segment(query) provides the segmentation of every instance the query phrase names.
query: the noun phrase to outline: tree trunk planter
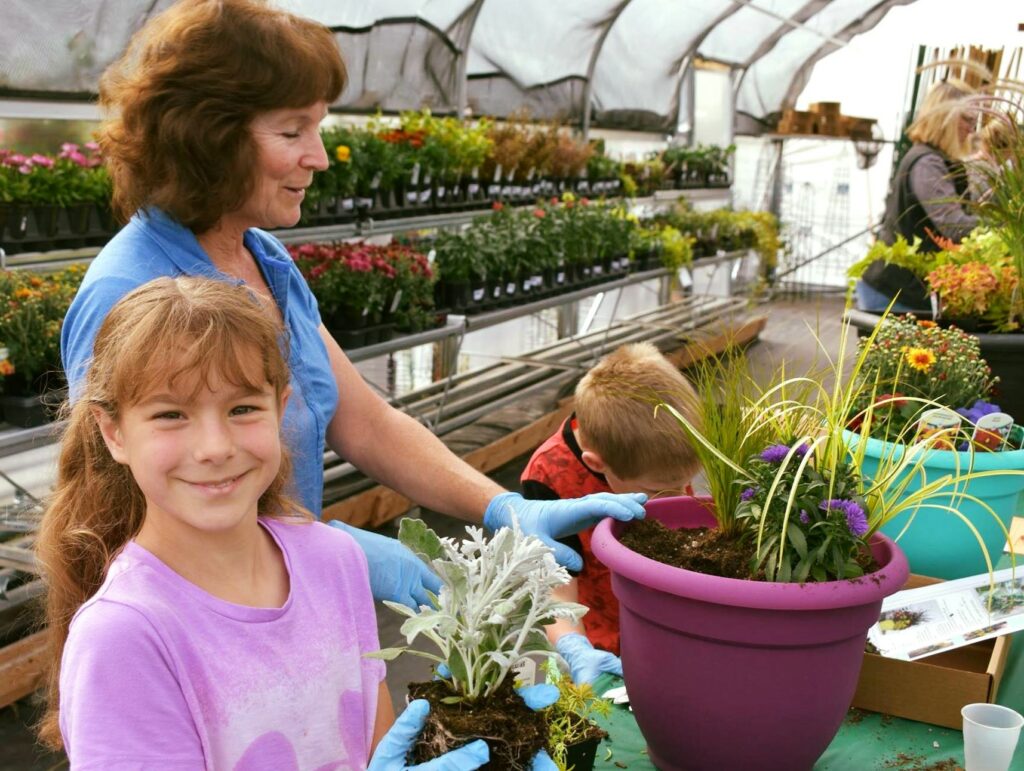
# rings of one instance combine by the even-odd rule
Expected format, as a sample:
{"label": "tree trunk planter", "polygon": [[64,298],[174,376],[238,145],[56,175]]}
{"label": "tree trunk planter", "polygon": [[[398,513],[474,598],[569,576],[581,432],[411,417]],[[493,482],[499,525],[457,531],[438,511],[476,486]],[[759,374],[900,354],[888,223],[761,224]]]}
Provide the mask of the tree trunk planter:
{"label": "tree trunk planter", "polygon": [[[914,573],[949,580],[979,574],[988,570],[982,550],[968,526],[952,513],[936,509],[921,508],[901,513],[882,528],[889,537],[897,537]],[[953,486],[926,499],[928,504],[951,506],[968,519],[979,532],[993,564],[1000,558],[1006,537],[989,512],[976,502],[962,498],[966,494],[975,496],[990,506],[1007,530],[1014,515],[1024,511],[1024,473],[978,478]],[[926,484],[947,475],[966,472],[1003,471],[1024,472],[1024,450],[973,453],[938,450],[929,450],[921,464],[924,480],[916,470],[905,494],[911,494]],[[868,478],[874,478],[882,458],[900,459],[906,447],[868,437],[861,473]],[[859,433],[846,432],[850,447],[856,447],[861,440]],[[907,531],[900,535],[912,515],[915,519]]]}
{"label": "tree trunk planter", "polygon": [[[1024,333],[981,333],[975,335],[979,341],[981,355],[991,367],[993,374],[1000,378],[993,401],[1000,406],[1001,410],[1013,416],[1018,423],[1024,423],[1024,364]],[[866,333],[870,333],[881,319],[879,315],[864,311],[851,309],[847,311],[847,318],[854,327]]]}
{"label": "tree trunk planter", "polygon": [[[624,547],[618,540],[626,525],[607,519],[598,524],[591,544],[595,555],[611,569],[613,590],[619,602],[623,670],[630,701],[653,763],[663,771],[717,771],[748,768],[763,771],[807,771],[837,733],[856,688],[867,630],[878,619],[882,598],[901,589],[909,573],[905,557],[889,538],[879,535],[872,540],[872,552],[881,569],[859,579],[805,584],[786,584],[722,578],[668,566],[646,558]],[[672,498],[648,502],[647,513],[671,528],[715,527],[710,499]]]}

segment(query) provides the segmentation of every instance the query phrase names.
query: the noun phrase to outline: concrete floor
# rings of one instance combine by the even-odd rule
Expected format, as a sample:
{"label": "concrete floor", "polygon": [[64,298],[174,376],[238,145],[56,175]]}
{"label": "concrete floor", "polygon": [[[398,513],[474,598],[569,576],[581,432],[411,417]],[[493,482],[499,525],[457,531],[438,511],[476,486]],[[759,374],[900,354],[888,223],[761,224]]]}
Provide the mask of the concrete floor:
{"label": "concrete floor", "polygon": [[[820,369],[827,361],[815,341],[817,336],[830,357],[838,353],[842,297],[824,297],[811,300],[776,300],[758,310],[768,315],[768,323],[757,344],[747,351],[754,377],[761,378],[769,375],[784,361],[788,375]],[[44,752],[36,745],[30,727],[39,713],[30,698],[0,711],[0,771],[49,771],[68,767],[66,760],[61,754]],[[406,684],[426,679],[430,677],[430,662],[417,656],[406,655],[389,664],[387,682],[397,710],[405,703]],[[381,605],[378,609],[379,638],[382,647],[404,645],[404,637],[399,633],[402,617]],[[458,536],[464,531],[465,523],[433,512],[414,510],[412,516],[422,516],[440,536]],[[518,476],[528,459],[524,455],[489,475],[507,488],[518,489]],[[397,531],[397,521],[380,531],[394,536]],[[856,340],[848,341],[848,354],[855,350]]]}

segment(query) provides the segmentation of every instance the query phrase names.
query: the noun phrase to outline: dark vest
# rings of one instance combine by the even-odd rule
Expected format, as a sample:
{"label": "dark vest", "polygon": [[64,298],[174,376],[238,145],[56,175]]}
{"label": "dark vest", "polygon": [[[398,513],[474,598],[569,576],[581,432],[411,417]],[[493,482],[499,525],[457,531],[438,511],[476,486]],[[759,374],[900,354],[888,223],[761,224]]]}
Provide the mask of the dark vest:
{"label": "dark vest", "polygon": [[[900,162],[888,198],[880,238],[890,245],[901,235],[909,244],[916,238],[921,238],[920,253],[936,252],[941,249],[928,234],[926,228],[937,235],[940,231],[931,220],[911,188],[910,179],[912,168],[922,158],[929,155],[940,155],[958,195],[963,198],[967,193],[967,177],[961,164],[947,158],[934,148],[924,143],[915,143]],[[926,285],[908,269],[875,260],[861,277],[869,286],[890,297],[894,297],[899,293],[900,302],[925,311],[931,308]]]}

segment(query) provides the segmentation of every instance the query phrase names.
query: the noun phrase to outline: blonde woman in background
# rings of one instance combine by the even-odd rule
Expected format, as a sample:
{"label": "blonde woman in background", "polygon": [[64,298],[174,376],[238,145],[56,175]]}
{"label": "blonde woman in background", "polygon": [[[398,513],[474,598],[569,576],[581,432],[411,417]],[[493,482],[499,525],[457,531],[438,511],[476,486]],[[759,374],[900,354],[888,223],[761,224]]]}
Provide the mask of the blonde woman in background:
{"label": "blonde woman in background", "polygon": [[[961,81],[951,80],[937,84],[928,94],[918,116],[906,132],[913,144],[901,161],[892,181],[879,238],[890,245],[901,235],[908,243],[917,238],[921,240],[920,253],[940,251],[940,239],[957,243],[977,225],[977,218],[964,208],[968,198],[968,179],[962,163],[971,153],[970,139],[977,119],[977,110],[969,99],[975,90]],[[901,312],[930,309],[928,291],[921,279],[908,269],[876,260],[864,273],[856,288],[858,307],[870,311],[882,311],[896,298],[894,310]]]}

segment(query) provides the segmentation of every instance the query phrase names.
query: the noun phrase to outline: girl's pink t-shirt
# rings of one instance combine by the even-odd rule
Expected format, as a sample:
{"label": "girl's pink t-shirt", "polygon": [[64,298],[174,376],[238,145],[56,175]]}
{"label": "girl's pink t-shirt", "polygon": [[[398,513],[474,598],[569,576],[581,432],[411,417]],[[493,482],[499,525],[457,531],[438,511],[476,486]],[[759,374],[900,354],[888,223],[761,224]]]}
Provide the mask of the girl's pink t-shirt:
{"label": "girl's pink t-shirt", "polygon": [[78,610],[71,624],[60,673],[60,725],[72,769],[116,771],[131,769],[326,771],[366,769],[374,726],[379,685],[385,674],[384,662],[361,655],[380,648],[365,556],[348,534],[320,523],[298,523],[260,519],[282,550],[290,579],[289,597],[281,608],[253,608],[219,600],[180,576],[149,552],[131,541],[114,560],[99,591]]}

